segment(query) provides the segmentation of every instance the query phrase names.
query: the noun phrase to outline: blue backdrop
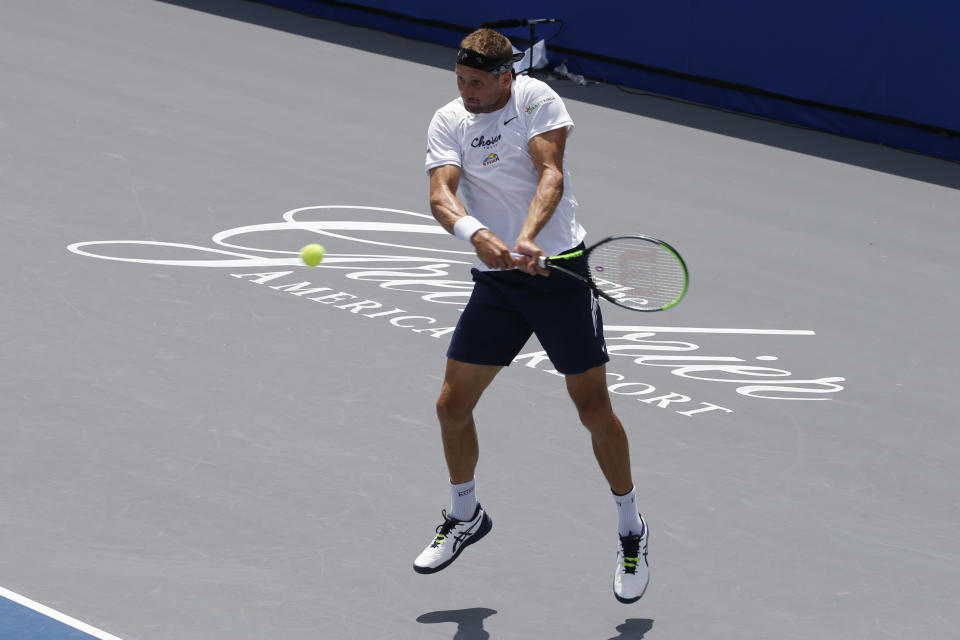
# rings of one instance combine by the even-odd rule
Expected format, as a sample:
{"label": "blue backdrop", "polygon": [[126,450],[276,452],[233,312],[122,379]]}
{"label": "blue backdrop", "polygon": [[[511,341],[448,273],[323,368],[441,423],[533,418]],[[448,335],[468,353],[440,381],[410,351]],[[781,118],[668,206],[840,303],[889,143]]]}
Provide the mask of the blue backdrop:
{"label": "blue backdrop", "polygon": [[[960,1],[918,0],[908,3],[885,0],[809,0],[803,3],[784,3],[756,0],[721,2],[706,0],[636,0],[632,2],[553,0],[534,0],[524,3],[490,0],[480,3],[299,0],[267,0],[274,4],[333,19],[377,28],[454,47],[467,31],[489,20],[524,18],[562,18],[564,27],[548,43],[548,54],[553,64],[567,58],[588,77],[801,124],[841,134],[960,160],[960,84],[956,79],[960,53],[954,32],[960,21]],[[522,47],[530,32],[524,27],[501,30]],[[559,25],[538,25],[537,38],[557,33]]]}

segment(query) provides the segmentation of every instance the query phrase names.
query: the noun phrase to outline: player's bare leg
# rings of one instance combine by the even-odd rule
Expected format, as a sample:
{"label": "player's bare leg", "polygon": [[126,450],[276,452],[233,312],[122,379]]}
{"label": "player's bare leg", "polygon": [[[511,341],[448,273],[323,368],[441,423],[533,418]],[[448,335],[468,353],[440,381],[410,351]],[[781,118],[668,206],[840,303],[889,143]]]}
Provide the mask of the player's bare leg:
{"label": "player's bare leg", "polygon": [[[476,500],[474,489],[474,475],[479,456],[478,440],[473,411],[483,392],[502,367],[470,364],[448,359],[445,376],[436,408],[441,430],[443,445],[451,482],[452,502],[451,513],[444,512],[444,520],[437,528],[437,535],[414,562],[414,569],[419,573],[433,573],[443,569],[455,560],[465,547],[482,538],[492,528],[492,520]],[[464,496],[458,498],[458,490],[462,487]]]}
{"label": "player's bare leg", "polygon": [[444,380],[436,406],[437,415],[440,423],[443,445],[451,483],[458,484],[473,479],[479,455],[478,439],[473,415],[473,411],[483,392],[502,368],[497,366],[470,364],[448,359]]}
{"label": "player's bare leg", "polygon": [[614,412],[606,385],[606,367],[602,365],[579,374],[567,375],[566,380],[568,391],[577,409],[581,422],[590,432],[594,453],[599,465],[613,492],[621,495],[630,492],[633,487],[631,473],[628,440],[622,424]]}
{"label": "player's bare leg", "polygon": [[647,545],[648,531],[645,523],[637,510],[636,494],[631,475],[628,439],[621,422],[613,411],[606,383],[606,366],[600,366],[583,373],[566,376],[568,390],[583,424],[590,432],[595,457],[614,494],[618,508],[619,524],[619,543],[613,588],[615,597],[622,603],[635,602],[644,594],[649,581],[649,569],[647,561]]}

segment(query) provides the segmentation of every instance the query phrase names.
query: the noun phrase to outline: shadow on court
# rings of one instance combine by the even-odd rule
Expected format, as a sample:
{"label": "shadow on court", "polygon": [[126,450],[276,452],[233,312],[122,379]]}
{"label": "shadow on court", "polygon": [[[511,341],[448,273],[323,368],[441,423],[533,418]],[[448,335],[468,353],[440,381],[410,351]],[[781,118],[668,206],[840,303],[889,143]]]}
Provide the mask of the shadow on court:
{"label": "shadow on court", "polygon": [[[421,624],[457,623],[457,628],[451,640],[488,640],[491,636],[484,628],[484,620],[498,612],[493,609],[479,607],[465,609],[436,611],[423,614],[416,619]],[[643,619],[631,618],[616,627],[617,634],[608,640],[641,640],[653,627],[654,621],[650,619]]]}
{"label": "shadow on court", "polygon": [[437,611],[423,614],[417,618],[417,622],[425,624],[448,623],[457,623],[457,630],[451,639],[455,640],[486,640],[490,638],[490,634],[485,630],[483,624],[485,619],[497,613],[496,610],[478,607],[466,609]]}
{"label": "shadow on court", "polygon": [[608,640],[637,640],[644,638],[645,634],[652,629],[654,620],[649,619],[628,619],[622,624],[615,628],[620,634]]}
{"label": "shadow on court", "polygon": [[[810,134],[812,130],[755,116],[687,102],[634,89],[605,84],[583,86],[564,80],[557,80],[550,83],[562,97],[696,129],[955,189],[960,189],[960,163],[855,140],[828,133]],[[218,0],[160,0],[166,3],[352,48],[444,69],[452,69],[452,53],[446,56],[438,50],[443,46],[410,39],[369,28],[349,26],[250,0],[246,2],[223,3]],[[563,61],[554,55],[550,58],[554,64]]]}

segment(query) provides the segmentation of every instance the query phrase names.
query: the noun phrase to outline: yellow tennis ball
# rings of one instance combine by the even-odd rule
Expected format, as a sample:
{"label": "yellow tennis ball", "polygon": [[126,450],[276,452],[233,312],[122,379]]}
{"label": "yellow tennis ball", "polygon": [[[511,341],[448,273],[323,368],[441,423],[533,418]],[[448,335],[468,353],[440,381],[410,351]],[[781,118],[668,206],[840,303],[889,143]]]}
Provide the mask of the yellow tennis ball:
{"label": "yellow tennis ball", "polygon": [[325,254],[323,246],[316,244],[310,244],[302,247],[300,254],[303,262],[309,266],[317,266],[322,260]]}

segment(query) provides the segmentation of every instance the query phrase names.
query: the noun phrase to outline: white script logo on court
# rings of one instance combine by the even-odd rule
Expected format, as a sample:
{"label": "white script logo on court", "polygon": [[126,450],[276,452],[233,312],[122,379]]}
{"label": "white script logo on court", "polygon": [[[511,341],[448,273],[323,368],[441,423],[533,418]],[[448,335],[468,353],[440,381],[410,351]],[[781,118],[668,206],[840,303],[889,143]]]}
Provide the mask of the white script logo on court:
{"label": "white script logo on court", "polygon": [[[469,273],[475,254],[450,236],[427,214],[380,207],[335,205],[321,205],[288,210],[282,220],[227,229],[211,236],[214,246],[140,240],[105,240],[76,242],[67,249],[82,256],[113,261],[172,267],[223,268],[231,279],[260,286],[274,294],[293,295],[317,306],[320,313],[339,313],[345,318],[364,318],[423,338],[448,339],[473,288]],[[606,308],[605,338],[611,359],[608,368],[610,393],[636,401],[638,409],[655,408],[688,417],[720,416],[733,413],[742,402],[825,401],[843,390],[843,376],[797,375],[778,364],[781,357],[769,354],[772,347],[809,350],[809,343],[796,347],[796,341],[810,341],[817,333],[808,329],[762,329],[633,325],[638,314],[644,321],[650,316],[626,311],[616,319],[627,318],[632,324],[618,324]],[[514,366],[559,376],[544,352],[533,347],[517,356]],[[299,258],[299,248],[319,237],[329,250],[319,267],[306,267]],[[668,312],[656,315],[658,320],[670,321]],[[442,352],[445,342],[434,347]]]}

